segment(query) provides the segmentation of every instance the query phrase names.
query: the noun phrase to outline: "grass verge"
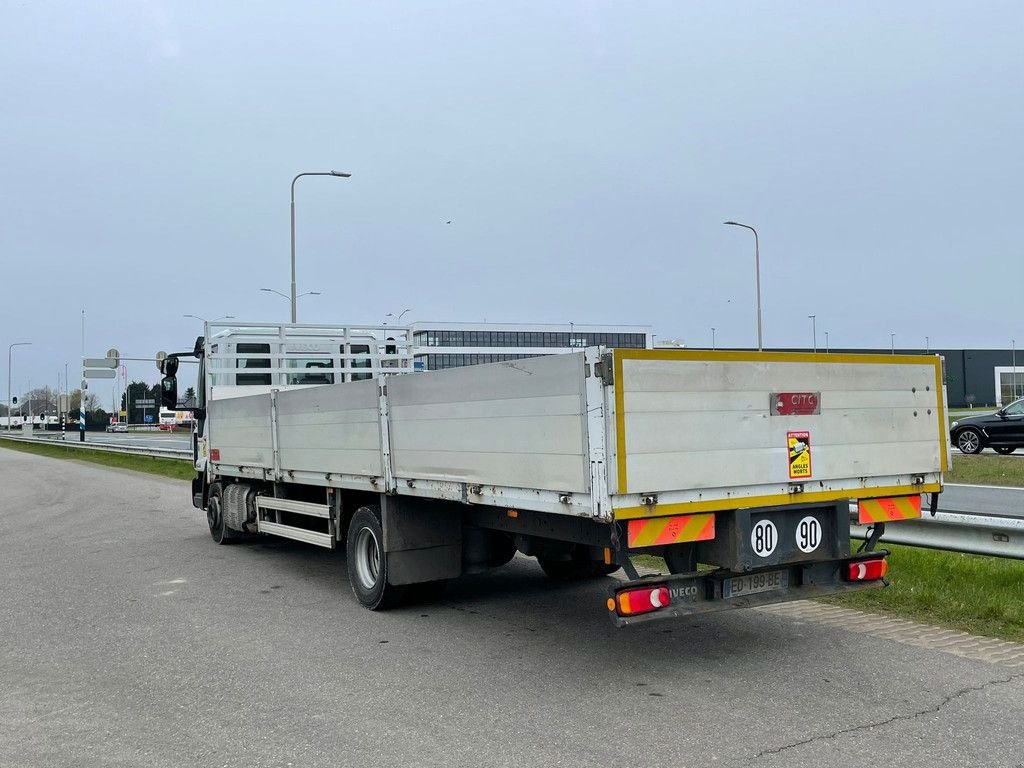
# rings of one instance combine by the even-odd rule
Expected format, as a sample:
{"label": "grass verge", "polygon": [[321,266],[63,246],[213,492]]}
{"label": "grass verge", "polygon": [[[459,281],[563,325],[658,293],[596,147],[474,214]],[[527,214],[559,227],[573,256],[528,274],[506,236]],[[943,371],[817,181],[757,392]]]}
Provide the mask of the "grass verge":
{"label": "grass verge", "polygon": [[171,459],[115,453],[74,448],[68,445],[46,444],[33,444],[8,440],[0,440],[0,447],[54,458],[79,460],[110,467],[148,473],[181,480],[191,479],[195,473],[190,462]]}
{"label": "grass verge", "polygon": [[954,454],[952,469],[943,476],[947,483],[959,484],[992,485],[1015,487],[1024,487],[1024,458],[981,454],[975,455],[962,455]]}
{"label": "grass verge", "polygon": [[[857,592],[821,598],[824,602],[878,614],[890,615],[976,634],[1024,643],[1024,562],[1013,560],[893,545],[882,545],[891,550],[888,588]],[[640,555],[632,557],[637,567],[649,567],[668,573],[661,557]]]}
{"label": "grass verge", "polygon": [[888,588],[823,598],[827,602],[870,612],[889,614],[972,633],[1024,643],[1024,561],[882,544],[891,551]]}

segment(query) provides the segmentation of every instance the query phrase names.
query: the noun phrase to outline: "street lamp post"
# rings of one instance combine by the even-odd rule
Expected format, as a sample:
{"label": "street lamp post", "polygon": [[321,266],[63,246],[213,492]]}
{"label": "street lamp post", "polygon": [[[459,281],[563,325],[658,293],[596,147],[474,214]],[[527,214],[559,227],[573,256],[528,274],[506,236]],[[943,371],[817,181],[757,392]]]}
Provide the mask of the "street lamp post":
{"label": "street lamp post", "polygon": [[[395,322],[400,325],[402,317],[408,312],[412,310],[408,308],[402,311],[397,317]],[[570,337],[572,336],[574,327],[574,323],[570,321]],[[395,317],[393,313],[388,313],[384,316],[387,318]]]}
{"label": "street lamp post", "polygon": [[224,319],[235,319],[235,316],[229,315],[219,317],[212,320],[208,320],[205,318],[192,314],[184,314],[183,317],[190,318],[198,319],[205,323],[213,322],[217,322]]}
{"label": "street lamp post", "polygon": [[329,171],[325,172],[305,172],[297,174],[291,182],[291,203],[290,207],[291,219],[291,323],[295,324],[297,320],[296,257],[295,252],[295,185],[298,179],[304,176],[332,176],[342,178],[348,178],[352,175],[346,172]]}
{"label": "street lamp post", "polygon": [[825,330],[824,334],[825,338],[826,353],[827,355],[830,351],[829,336],[829,332]]}
{"label": "street lamp post", "polygon": [[816,345],[816,315],[812,314],[807,317],[812,320],[812,349],[815,354],[817,352]]}
{"label": "street lamp post", "polygon": [[893,355],[895,354],[894,349],[894,343],[895,333],[891,331],[890,335],[891,339],[891,354]]}
{"label": "street lamp post", "polygon": [[11,384],[12,378],[11,374],[12,358],[12,351],[14,347],[31,345],[31,342],[21,342],[9,344],[8,371],[8,388],[7,411],[7,424],[8,432],[10,432],[12,424],[12,395]]}
{"label": "street lamp post", "polygon": [[716,348],[716,328],[711,326],[711,339],[712,343],[711,346],[713,352]]}
{"label": "street lamp post", "polygon": [[752,226],[733,221],[727,221],[723,224],[746,228],[753,232],[755,241],[755,268],[756,290],[757,326],[758,350],[763,351],[762,315],[761,306],[761,290],[759,260],[759,240],[757,230]]}
{"label": "street lamp post", "polygon": [[[293,302],[293,308],[294,306],[294,302],[299,298],[311,295],[315,296],[322,295],[317,291],[313,291],[305,292],[296,296],[291,297],[277,290],[268,288],[260,288],[259,291],[275,294],[285,299]],[[293,318],[292,322],[294,323],[294,311],[293,314]]]}

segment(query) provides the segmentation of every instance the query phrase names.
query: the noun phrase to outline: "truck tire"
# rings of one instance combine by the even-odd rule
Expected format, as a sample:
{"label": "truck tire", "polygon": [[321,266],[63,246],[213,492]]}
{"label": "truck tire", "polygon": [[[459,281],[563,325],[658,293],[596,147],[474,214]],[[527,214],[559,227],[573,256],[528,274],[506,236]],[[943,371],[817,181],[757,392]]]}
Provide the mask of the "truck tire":
{"label": "truck tire", "polygon": [[240,537],[238,533],[230,529],[225,525],[223,513],[223,489],[221,483],[213,483],[210,487],[209,496],[206,509],[209,529],[214,542],[220,545],[232,543]]}
{"label": "truck tire", "polygon": [[554,581],[568,581],[607,576],[618,570],[620,566],[616,564],[607,564],[603,562],[586,559],[578,559],[562,560],[539,556],[538,561],[545,574]]}
{"label": "truck tire", "polygon": [[383,534],[378,508],[374,506],[363,506],[358,508],[352,516],[348,529],[346,548],[347,570],[352,590],[359,603],[370,610],[381,610],[395,606],[402,600],[403,589],[387,582],[387,555],[384,549]]}

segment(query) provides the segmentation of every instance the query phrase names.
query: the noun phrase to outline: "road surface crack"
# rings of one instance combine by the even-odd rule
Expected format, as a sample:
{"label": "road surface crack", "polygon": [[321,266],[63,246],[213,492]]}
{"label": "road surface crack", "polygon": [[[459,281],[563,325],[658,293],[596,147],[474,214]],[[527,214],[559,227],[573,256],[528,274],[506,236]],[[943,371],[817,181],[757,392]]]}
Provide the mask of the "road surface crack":
{"label": "road surface crack", "polygon": [[1024,674],[1018,674],[1002,679],[992,680],[980,685],[963,688],[954,692],[947,696],[937,705],[909,713],[896,715],[883,720],[844,728],[830,733],[815,736],[778,747],[764,750],[756,754],[744,765],[749,766],[764,756],[779,754],[798,747],[817,742],[828,741],[852,733],[884,726],[897,722],[913,720],[923,715],[936,714],[949,704],[967,694],[982,691],[992,686],[1008,684],[1017,680],[1024,678]]}

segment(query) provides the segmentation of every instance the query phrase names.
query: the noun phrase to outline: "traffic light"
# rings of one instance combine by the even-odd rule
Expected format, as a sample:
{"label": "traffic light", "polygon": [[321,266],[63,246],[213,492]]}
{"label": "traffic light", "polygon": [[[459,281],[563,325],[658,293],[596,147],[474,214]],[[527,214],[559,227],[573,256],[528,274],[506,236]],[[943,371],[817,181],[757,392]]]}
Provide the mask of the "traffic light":
{"label": "traffic light", "polygon": [[12,403],[13,405],[17,405],[18,401],[17,395],[12,398]]}

